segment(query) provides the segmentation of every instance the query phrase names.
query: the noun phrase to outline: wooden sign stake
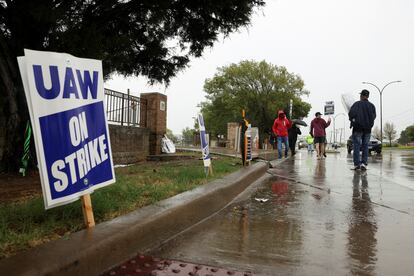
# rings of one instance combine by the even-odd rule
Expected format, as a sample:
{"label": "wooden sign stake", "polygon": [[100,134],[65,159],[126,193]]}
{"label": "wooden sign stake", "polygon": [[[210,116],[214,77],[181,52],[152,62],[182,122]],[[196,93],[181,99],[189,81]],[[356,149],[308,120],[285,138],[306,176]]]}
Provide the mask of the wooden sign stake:
{"label": "wooden sign stake", "polygon": [[213,176],[213,170],[212,165],[211,163],[208,169],[210,175]]}
{"label": "wooden sign stake", "polygon": [[82,207],[84,218],[85,224],[87,228],[91,228],[95,226],[95,224],[92,206],[90,194],[86,194],[86,195],[81,196]]}

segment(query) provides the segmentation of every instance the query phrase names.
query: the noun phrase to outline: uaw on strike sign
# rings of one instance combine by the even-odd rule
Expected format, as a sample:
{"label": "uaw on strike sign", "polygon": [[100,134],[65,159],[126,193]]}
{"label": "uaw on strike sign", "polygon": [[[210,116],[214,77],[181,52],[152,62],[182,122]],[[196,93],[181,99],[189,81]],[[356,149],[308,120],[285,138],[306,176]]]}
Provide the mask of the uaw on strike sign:
{"label": "uaw on strike sign", "polygon": [[25,56],[18,57],[18,61],[30,114],[36,148],[45,205],[46,209],[71,202],[77,199],[82,195],[90,193],[97,188],[102,187],[115,182],[108,128],[104,106],[104,94],[102,70],[102,63],[98,60],[77,58],[68,54],[25,50]]}

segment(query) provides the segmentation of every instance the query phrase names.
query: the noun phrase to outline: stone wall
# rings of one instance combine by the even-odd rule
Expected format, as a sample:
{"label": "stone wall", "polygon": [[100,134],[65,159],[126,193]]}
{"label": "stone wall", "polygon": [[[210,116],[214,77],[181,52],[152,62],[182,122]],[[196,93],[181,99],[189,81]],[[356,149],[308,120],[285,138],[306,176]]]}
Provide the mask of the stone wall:
{"label": "stone wall", "polygon": [[127,164],[145,160],[149,154],[149,142],[150,130],[147,128],[132,127],[116,125],[109,124],[110,139],[112,152],[114,164]]}

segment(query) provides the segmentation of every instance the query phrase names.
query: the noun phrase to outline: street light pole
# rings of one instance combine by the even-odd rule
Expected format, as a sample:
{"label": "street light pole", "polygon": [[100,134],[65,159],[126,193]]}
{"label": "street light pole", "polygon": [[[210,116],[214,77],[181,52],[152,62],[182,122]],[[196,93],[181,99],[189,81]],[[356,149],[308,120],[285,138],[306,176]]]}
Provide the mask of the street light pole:
{"label": "street light pole", "polygon": [[335,121],[337,116],[342,115],[346,117],[347,116],[343,113],[339,113],[333,117],[333,121],[334,137],[334,144],[336,144],[336,134]]}
{"label": "street light pole", "polygon": [[396,80],[398,81],[392,81],[388,83],[381,89],[376,85],[372,83],[368,82],[363,82],[361,83],[366,84],[374,86],[378,91],[380,95],[380,135],[381,145],[383,141],[383,137],[382,126],[383,126],[382,119],[382,94],[385,88],[389,85],[393,83],[398,83],[403,81],[399,80]]}

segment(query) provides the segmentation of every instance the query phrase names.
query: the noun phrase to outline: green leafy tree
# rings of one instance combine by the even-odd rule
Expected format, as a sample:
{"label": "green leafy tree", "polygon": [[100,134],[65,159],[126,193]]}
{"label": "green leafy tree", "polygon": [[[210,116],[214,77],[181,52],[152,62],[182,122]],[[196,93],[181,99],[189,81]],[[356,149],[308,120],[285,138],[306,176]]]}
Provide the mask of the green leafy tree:
{"label": "green leafy tree", "polygon": [[409,126],[404,130],[401,132],[400,137],[398,141],[401,144],[406,144],[412,142],[414,142],[414,125],[410,125],[412,126]]}
{"label": "green leafy tree", "polygon": [[25,123],[28,119],[28,111],[17,64],[16,57],[23,55],[23,48],[52,51],[67,52],[77,56],[103,60],[103,68],[105,77],[115,71],[124,75],[142,75],[148,77],[151,82],[168,82],[180,70],[186,67],[191,57],[200,57],[205,47],[211,47],[221,34],[225,36],[250,23],[250,18],[255,8],[264,6],[264,0],[229,0],[225,1],[179,0],[132,0],[128,1],[118,0],[93,1],[69,0],[0,0],[0,169],[17,168],[18,164],[17,156],[21,156]]}
{"label": "green leafy tree", "polygon": [[290,99],[293,99],[293,118],[306,117],[312,105],[301,100],[301,96],[310,94],[304,90],[304,83],[300,76],[289,72],[285,67],[273,65],[264,61],[259,62],[253,61],[242,61],[238,64],[233,64],[219,68],[214,77],[205,81],[204,90],[207,94],[207,100],[200,105],[205,121],[208,126],[209,131],[216,135],[227,134],[227,122],[237,122],[242,120],[241,112],[243,108],[246,112],[246,118],[255,126],[259,127],[261,141],[271,129],[278,110],[284,109],[287,113]]}
{"label": "green leafy tree", "polygon": [[390,147],[392,146],[392,142],[396,137],[396,132],[397,134],[394,123],[386,122],[384,126],[383,133],[384,131],[384,137],[389,141],[389,145]]}
{"label": "green leafy tree", "polygon": [[178,139],[176,136],[176,135],[173,134],[172,130],[171,130],[167,128],[166,134],[167,136],[172,142],[177,143]]}
{"label": "green leafy tree", "polygon": [[198,132],[194,129],[190,129],[189,127],[186,127],[186,128],[182,130],[182,135],[183,143],[186,145],[192,145],[194,144],[195,136],[197,133]]}

